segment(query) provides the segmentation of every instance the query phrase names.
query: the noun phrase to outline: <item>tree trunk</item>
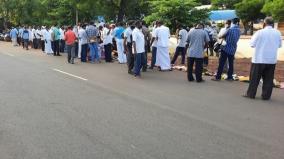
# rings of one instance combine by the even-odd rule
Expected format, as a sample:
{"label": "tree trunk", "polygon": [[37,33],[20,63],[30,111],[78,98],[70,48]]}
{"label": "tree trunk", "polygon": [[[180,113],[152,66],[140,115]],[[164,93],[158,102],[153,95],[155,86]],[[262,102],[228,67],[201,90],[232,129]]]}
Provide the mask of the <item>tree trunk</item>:
{"label": "tree trunk", "polygon": [[248,29],[249,29],[248,22],[243,22],[244,28],[244,35],[247,35]]}
{"label": "tree trunk", "polygon": [[253,35],[254,29],[253,24],[254,26],[254,22],[252,21],[251,20],[250,29],[250,35]]}
{"label": "tree trunk", "polygon": [[78,9],[76,7],[76,24],[78,27],[78,18],[79,20],[78,13]]}
{"label": "tree trunk", "polygon": [[4,21],[3,24],[5,30],[8,30],[8,18],[9,14],[8,10],[6,11],[4,11],[4,15],[3,20]]}
{"label": "tree trunk", "polygon": [[125,12],[125,8],[126,4],[125,6],[126,0],[121,0],[120,2],[118,15],[117,20],[117,22],[122,22],[124,18]]}

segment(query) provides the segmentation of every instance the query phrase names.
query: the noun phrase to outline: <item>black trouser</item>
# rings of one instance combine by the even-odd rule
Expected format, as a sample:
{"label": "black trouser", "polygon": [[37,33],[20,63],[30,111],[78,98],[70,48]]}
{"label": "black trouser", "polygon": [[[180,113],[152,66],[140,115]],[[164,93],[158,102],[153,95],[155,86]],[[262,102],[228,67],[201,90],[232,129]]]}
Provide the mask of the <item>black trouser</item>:
{"label": "black trouser", "polygon": [[41,45],[42,51],[45,51],[45,41],[43,40],[41,40]]}
{"label": "black trouser", "polygon": [[221,55],[219,59],[219,64],[218,71],[216,77],[216,79],[221,79],[221,76],[223,72],[224,66],[227,60],[228,60],[229,65],[228,74],[227,72],[228,76],[228,79],[233,79],[233,75],[232,77],[234,70],[234,55],[230,55],[223,51],[221,51]]}
{"label": "black trouser", "polygon": [[261,78],[263,79],[262,96],[262,98],[267,100],[271,98],[273,87],[274,83],[273,85],[275,66],[277,65],[273,64],[254,64],[254,62],[251,66],[250,79],[250,83],[247,92],[247,96],[249,96],[251,98],[255,98],[257,91],[258,86]]}
{"label": "black trouser", "polygon": [[127,45],[128,51],[126,55],[127,55],[127,60],[128,68],[128,72],[132,72],[132,71],[134,67],[134,55],[132,51],[132,44],[131,43],[127,43]]}
{"label": "black trouser", "polygon": [[[55,52],[55,46],[54,41],[51,41],[51,45],[53,52]],[[55,54],[56,53],[54,53],[54,54]]]}
{"label": "black trouser", "polygon": [[23,48],[26,48],[28,50],[29,43],[29,39],[24,39],[23,41],[24,43]]}
{"label": "black trouser", "polygon": [[[147,71],[147,67],[148,61],[147,51],[146,50],[144,54],[143,52],[144,56],[144,59],[141,60],[144,60],[142,64],[143,64],[142,69],[143,71]],[[146,45],[145,49],[145,51],[147,47]]]}
{"label": "black trouser", "polygon": [[176,61],[179,55],[181,55],[182,58],[181,63],[181,64],[185,64],[185,56],[186,52],[185,47],[179,47],[179,45],[176,49],[174,56],[171,62],[171,64],[175,64]]}
{"label": "black trouser", "polygon": [[[25,41],[22,37],[22,42],[21,40],[23,48],[25,48]],[[29,43],[29,39],[28,42]],[[29,45],[30,44],[28,44],[28,45]]]}
{"label": "black trouser", "polygon": [[215,40],[211,40],[209,43],[208,50],[210,51],[210,55],[209,54],[208,52],[208,56],[213,56],[214,56],[214,44],[217,42]]}
{"label": "black trouser", "polygon": [[189,57],[187,59],[187,68],[188,66],[187,73],[188,81],[194,81],[193,72],[193,68],[195,62],[195,72],[196,80],[197,82],[201,82],[203,79],[202,80],[203,64],[203,58],[199,58]]}
{"label": "black trouser", "polygon": [[65,40],[60,40],[60,52],[63,53],[64,53],[65,49]]}
{"label": "black trouser", "polygon": [[158,48],[153,46],[152,49],[152,53],[151,66],[149,67],[154,68],[155,67],[156,59],[157,49]]}
{"label": "black trouser", "polygon": [[105,53],[105,61],[108,62],[112,62],[112,44],[110,43],[106,45],[104,45]]}
{"label": "black trouser", "polygon": [[33,47],[34,49],[38,49],[38,39],[34,38],[33,41]]}
{"label": "black trouser", "polygon": [[17,37],[17,41],[19,46],[21,45],[21,40],[22,38],[21,37]]}
{"label": "black trouser", "polygon": [[78,42],[75,42],[75,57],[78,57],[79,46]]}
{"label": "black trouser", "polygon": [[53,41],[54,48],[53,52],[54,50],[54,55],[60,55],[59,52],[60,52],[59,43],[60,43],[59,40],[54,40],[56,41]]}
{"label": "black trouser", "polygon": [[209,57],[207,56],[205,56],[203,60],[204,67],[205,65],[207,67],[209,63]]}

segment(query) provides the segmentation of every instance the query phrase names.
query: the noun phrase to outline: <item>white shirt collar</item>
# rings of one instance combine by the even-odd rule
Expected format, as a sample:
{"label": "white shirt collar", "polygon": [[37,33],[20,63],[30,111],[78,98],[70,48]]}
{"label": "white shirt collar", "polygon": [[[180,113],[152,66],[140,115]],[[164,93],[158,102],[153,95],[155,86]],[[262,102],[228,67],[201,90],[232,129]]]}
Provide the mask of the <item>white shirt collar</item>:
{"label": "white shirt collar", "polygon": [[270,26],[267,26],[263,29],[272,29],[274,27]]}

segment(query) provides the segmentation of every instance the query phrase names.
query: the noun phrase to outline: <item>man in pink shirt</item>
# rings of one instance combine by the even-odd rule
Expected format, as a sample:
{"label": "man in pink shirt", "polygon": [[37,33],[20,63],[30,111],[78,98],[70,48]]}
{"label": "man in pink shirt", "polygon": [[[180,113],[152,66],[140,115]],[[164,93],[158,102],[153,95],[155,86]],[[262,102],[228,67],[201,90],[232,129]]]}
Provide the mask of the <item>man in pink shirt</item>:
{"label": "man in pink shirt", "polygon": [[75,52],[75,45],[76,39],[77,39],[75,34],[72,30],[72,28],[73,27],[69,26],[67,32],[65,34],[65,40],[67,49],[68,57],[67,55],[68,59],[68,63],[74,64]]}

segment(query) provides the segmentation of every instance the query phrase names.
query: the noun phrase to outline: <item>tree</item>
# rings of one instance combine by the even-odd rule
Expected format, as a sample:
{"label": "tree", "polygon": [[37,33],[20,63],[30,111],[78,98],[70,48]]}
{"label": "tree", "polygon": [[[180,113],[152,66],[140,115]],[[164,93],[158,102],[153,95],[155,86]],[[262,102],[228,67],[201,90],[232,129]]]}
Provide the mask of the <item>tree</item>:
{"label": "tree", "polygon": [[207,19],[208,19],[208,11],[206,10],[197,10],[193,7],[200,5],[193,0],[151,0],[153,1],[149,1],[149,5],[152,9],[150,10],[151,14],[150,15],[145,17],[146,23],[150,23],[156,20],[163,20],[165,24],[171,28],[171,29],[175,30],[178,24],[191,25],[195,24],[196,22],[203,21]]}
{"label": "tree", "polygon": [[267,2],[266,2],[263,9],[262,8],[262,12],[263,12],[269,15],[273,16],[273,19],[274,17],[277,21],[281,21],[284,20],[284,1],[282,0],[271,0]]}
{"label": "tree", "polygon": [[[258,19],[264,18],[265,16],[261,11],[265,3],[265,0],[242,0],[242,2],[237,3],[235,6],[236,11],[238,16],[242,21],[244,25],[245,29],[245,33],[244,34],[246,35],[249,28],[250,27],[250,33],[252,36],[253,32],[253,23]],[[250,22],[250,25],[249,24]]]}
{"label": "tree", "polygon": [[14,12],[17,5],[18,0],[0,0],[0,16],[3,20],[3,25],[4,29],[7,29],[8,28],[8,24],[13,17],[13,12]]}
{"label": "tree", "polygon": [[102,13],[108,17],[108,18],[117,21],[115,22],[120,22],[129,19],[140,19],[148,12],[149,8],[147,5],[148,0],[103,0],[105,1],[100,1],[101,10],[103,9]]}
{"label": "tree", "polygon": [[236,4],[242,1],[240,0],[211,0],[212,4],[215,8],[222,9],[233,9],[235,8],[235,4]]}
{"label": "tree", "polygon": [[211,4],[211,0],[199,0],[195,1],[203,5],[210,5]]}

